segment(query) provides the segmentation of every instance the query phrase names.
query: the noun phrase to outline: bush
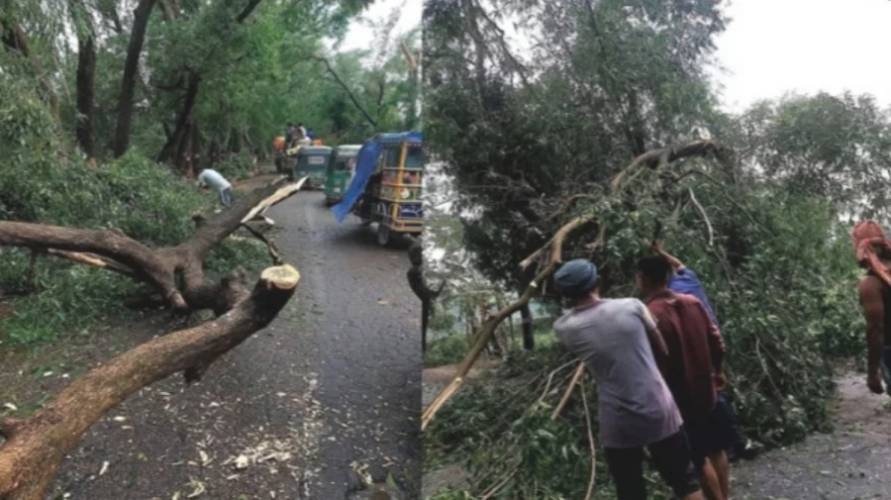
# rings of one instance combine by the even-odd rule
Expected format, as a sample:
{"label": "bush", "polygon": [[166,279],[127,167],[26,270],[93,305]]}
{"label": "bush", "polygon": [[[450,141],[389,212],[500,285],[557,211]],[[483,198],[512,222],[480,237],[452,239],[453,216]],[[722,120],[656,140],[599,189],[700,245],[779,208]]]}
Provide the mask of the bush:
{"label": "bush", "polygon": [[424,367],[433,367],[460,362],[465,355],[469,347],[469,343],[467,337],[463,334],[460,333],[448,335],[434,340],[430,342],[424,356]]}
{"label": "bush", "polygon": [[[471,383],[442,409],[425,434],[425,468],[432,469],[444,463],[460,461],[469,473],[472,486],[469,491],[451,490],[436,492],[435,498],[442,500],[476,498],[510,476],[514,478],[497,491],[496,499],[535,498],[549,499],[582,498],[587,490],[591,461],[583,405],[577,395],[555,422],[550,417],[566,386],[557,382],[564,379],[573,370],[572,358],[557,344],[545,348],[529,353],[517,353],[489,377]],[[613,498],[613,491],[603,459],[597,460],[597,484],[594,499]],[[588,406],[591,413],[592,431],[597,441],[596,394],[590,384],[586,384]],[[663,486],[648,473],[650,498],[670,498]],[[553,380],[549,390],[545,389],[550,370],[570,362]],[[602,457],[602,449],[597,449],[598,457]]]}
{"label": "bush", "polygon": [[[74,153],[72,145],[63,140],[53,118],[33,91],[0,72],[0,95],[15,97],[0,100],[0,149],[5,155],[0,167],[0,219],[30,221],[83,228],[114,229],[151,246],[175,245],[189,237],[195,228],[190,216],[208,208],[216,200],[212,194],[204,193],[168,168],[132,151],[113,161],[92,168]],[[104,271],[42,257],[36,265],[34,283],[29,282],[30,253],[19,249],[1,248],[0,253],[0,291],[27,291],[31,294],[11,300],[12,315],[0,320],[0,336],[16,344],[26,344],[53,339],[66,334],[78,332],[98,322],[123,312],[122,296],[140,287],[129,279]],[[238,265],[246,265],[254,270],[266,261],[265,247],[249,241],[227,241],[213,250],[207,263],[211,274],[223,274]]]}
{"label": "bush", "polygon": [[245,152],[240,154],[233,154],[227,155],[224,159],[213,165],[213,168],[219,172],[229,180],[244,179],[250,176],[255,166],[253,156]]}

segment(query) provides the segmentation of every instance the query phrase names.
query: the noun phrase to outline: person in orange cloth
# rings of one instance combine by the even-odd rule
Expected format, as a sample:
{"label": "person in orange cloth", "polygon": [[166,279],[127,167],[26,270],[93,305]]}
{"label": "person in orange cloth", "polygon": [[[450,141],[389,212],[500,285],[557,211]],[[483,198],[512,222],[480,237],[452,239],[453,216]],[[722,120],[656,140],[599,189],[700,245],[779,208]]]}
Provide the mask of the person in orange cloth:
{"label": "person in orange cloth", "polygon": [[273,142],[273,147],[276,152],[280,152],[284,151],[286,143],[285,137],[283,136],[276,136]]}
{"label": "person in orange cloth", "polygon": [[886,237],[880,225],[873,220],[866,220],[857,224],[853,229],[852,236],[857,261],[860,266],[866,270],[866,275],[862,277],[858,285],[859,296],[866,321],[866,336],[868,352],[867,385],[872,392],[879,394],[885,392],[882,383],[883,377],[886,386],[891,386],[891,316],[891,273],[888,268],[891,264],[891,242]]}

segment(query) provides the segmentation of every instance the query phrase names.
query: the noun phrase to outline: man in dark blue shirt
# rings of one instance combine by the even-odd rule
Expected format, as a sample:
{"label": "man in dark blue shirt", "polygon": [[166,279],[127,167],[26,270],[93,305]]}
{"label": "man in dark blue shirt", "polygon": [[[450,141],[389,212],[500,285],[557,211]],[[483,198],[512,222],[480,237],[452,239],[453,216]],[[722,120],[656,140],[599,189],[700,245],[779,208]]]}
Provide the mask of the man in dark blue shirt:
{"label": "man in dark blue shirt", "polygon": [[[714,309],[706,294],[697,274],[676,257],[665,251],[660,242],[654,241],[651,245],[651,250],[667,259],[674,270],[674,274],[668,284],[668,288],[677,293],[693,295],[702,303],[709,317],[715,325],[719,326]],[[737,428],[736,415],[730,403],[729,398],[724,390],[720,390],[718,394],[718,405],[725,414],[731,425],[732,435],[725,438],[732,443],[728,450],[728,455],[733,459],[739,457],[749,459],[754,457],[757,452],[752,448],[750,443],[741,436]],[[719,383],[723,384],[723,373]]]}

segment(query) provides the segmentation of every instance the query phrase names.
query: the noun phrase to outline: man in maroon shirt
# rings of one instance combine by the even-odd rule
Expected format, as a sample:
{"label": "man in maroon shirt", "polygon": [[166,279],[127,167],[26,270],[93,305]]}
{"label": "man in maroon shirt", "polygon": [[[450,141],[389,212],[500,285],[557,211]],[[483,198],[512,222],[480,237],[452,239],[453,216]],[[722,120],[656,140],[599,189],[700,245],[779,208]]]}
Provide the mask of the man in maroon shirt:
{"label": "man in maroon shirt", "polygon": [[657,356],[657,361],[681,413],[690,442],[694,463],[702,472],[701,481],[706,496],[712,500],[726,500],[729,493],[729,465],[725,451],[726,422],[716,414],[717,393],[724,350],[724,344],[718,329],[699,300],[690,295],[673,293],[667,285],[672,272],[671,264],[663,255],[642,258],[638,264],[637,283],[668,347],[668,356]]}

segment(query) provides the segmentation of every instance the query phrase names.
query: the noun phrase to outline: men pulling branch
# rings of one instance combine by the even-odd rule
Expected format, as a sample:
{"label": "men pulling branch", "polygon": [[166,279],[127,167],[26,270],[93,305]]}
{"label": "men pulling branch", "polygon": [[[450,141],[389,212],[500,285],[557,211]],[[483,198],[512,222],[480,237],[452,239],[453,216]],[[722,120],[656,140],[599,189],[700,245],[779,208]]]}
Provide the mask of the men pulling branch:
{"label": "men pulling branch", "polygon": [[645,482],[642,475],[643,449],[647,448],[659,473],[677,497],[687,500],[703,499],[682,419],[669,388],[659,370],[653,352],[666,356],[668,352],[655,322],[644,304],[636,299],[603,299],[599,296],[597,267],[583,258],[565,263],[554,275],[555,284],[559,292],[571,301],[572,309],[555,322],[554,328],[561,342],[584,362],[596,380],[599,392],[598,413],[601,442],[605,449],[606,461],[620,500],[641,500],[646,498]]}
{"label": "men pulling branch", "polygon": [[696,274],[654,242],[651,248],[657,255],[639,260],[636,283],[647,305],[635,299],[601,299],[598,294],[596,265],[583,259],[567,262],[553,275],[557,290],[571,301],[573,308],[554,323],[554,328],[563,344],[585,362],[597,381],[599,392],[601,440],[606,452],[607,465],[615,483],[619,500],[647,498],[642,475],[643,447],[648,449],[659,472],[678,497],[723,500],[729,498],[729,461],[725,450],[732,449],[743,455],[752,455],[735,428],[735,415],[723,391],[725,384],[722,366],[725,349],[713,309]]}

